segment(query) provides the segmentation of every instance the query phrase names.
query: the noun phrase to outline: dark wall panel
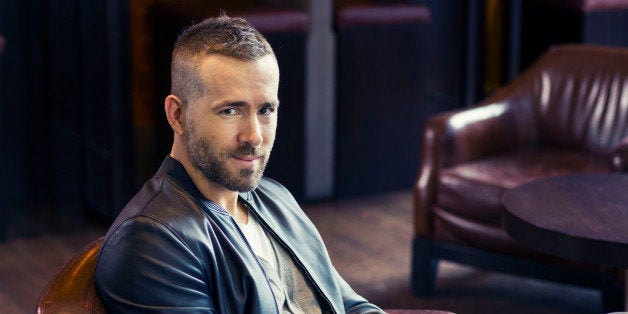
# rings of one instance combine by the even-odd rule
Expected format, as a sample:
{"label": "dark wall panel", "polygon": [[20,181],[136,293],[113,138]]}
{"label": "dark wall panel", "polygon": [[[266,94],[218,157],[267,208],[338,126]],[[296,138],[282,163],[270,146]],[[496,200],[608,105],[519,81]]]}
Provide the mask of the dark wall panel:
{"label": "dark wall panel", "polygon": [[[127,1],[104,1],[72,0],[38,1],[0,1],[0,31],[7,39],[5,50],[0,56],[0,87],[3,142],[8,144],[0,160],[3,175],[0,197],[0,235],[21,235],[75,227],[85,223],[85,216],[98,217],[105,220],[111,219],[116,206],[112,200],[119,189],[111,178],[125,174],[113,166],[112,158],[128,153],[123,149],[113,150],[115,146],[125,142],[118,132],[116,137],[112,131],[124,128],[125,121],[112,119],[112,110],[128,111],[129,101],[122,94],[128,94],[128,85],[120,87],[128,82],[128,71],[117,71],[115,79],[109,75],[113,69],[125,69],[121,58],[128,58],[127,45],[111,42],[128,40],[128,24],[111,22],[112,15],[124,15],[129,6]],[[112,85],[125,90],[112,99]],[[86,191],[98,191],[98,199]],[[109,36],[113,32],[120,33],[118,37]],[[113,5],[122,10],[110,10]],[[119,21],[128,20],[128,15]]]}
{"label": "dark wall panel", "polygon": [[336,103],[337,112],[336,135],[336,196],[340,198],[411,188],[418,166],[420,146],[420,135],[426,116],[423,102],[424,92],[424,77],[426,72],[427,22],[417,16],[409,22],[399,23],[393,19],[383,22],[377,19],[390,9],[386,6],[372,6],[373,14],[367,15],[371,23],[356,23],[353,14],[360,14],[361,7],[344,9],[338,14],[336,34],[337,38]]}

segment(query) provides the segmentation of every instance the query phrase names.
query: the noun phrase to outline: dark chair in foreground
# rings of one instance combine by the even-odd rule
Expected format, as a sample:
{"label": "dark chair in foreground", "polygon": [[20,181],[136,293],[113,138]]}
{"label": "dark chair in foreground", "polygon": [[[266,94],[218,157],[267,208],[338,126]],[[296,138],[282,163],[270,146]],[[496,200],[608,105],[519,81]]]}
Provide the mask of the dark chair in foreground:
{"label": "dark chair in foreground", "polygon": [[473,107],[437,115],[430,119],[424,130],[421,163],[414,189],[415,227],[412,278],[414,293],[427,294],[433,291],[438,261],[448,260],[477,267],[601,289],[605,309],[616,309],[622,306],[623,270],[577,263],[536,252],[512,240],[501,226],[501,197],[505,190],[535,179],[566,174],[620,171],[628,172],[628,49],[596,46],[564,45],[549,50],[526,71],[507,86]]}
{"label": "dark chair in foreground", "polygon": [[86,246],[62,267],[62,268],[51,280],[44,289],[40,297],[38,304],[37,313],[41,314],[50,313],[106,313],[104,307],[96,290],[94,282],[94,274],[98,252],[102,241],[102,237]]}

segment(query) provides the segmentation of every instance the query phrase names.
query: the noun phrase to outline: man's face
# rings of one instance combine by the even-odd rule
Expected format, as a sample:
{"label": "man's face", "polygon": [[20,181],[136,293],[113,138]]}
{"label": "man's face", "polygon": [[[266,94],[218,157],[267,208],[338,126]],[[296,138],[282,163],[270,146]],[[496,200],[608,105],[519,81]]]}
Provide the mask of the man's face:
{"label": "man's face", "polygon": [[183,140],[192,165],[204,174],[208,180],[229,190],[243,192],[255,189],[258,185],[271,152],[274,141],[277,123],[279,70],[274,56],[269,55],[254,61],[245,61],[219,55],[212,55],[201,61],[199,70],[206,89],[204,95],[188,104],[185,111]]}

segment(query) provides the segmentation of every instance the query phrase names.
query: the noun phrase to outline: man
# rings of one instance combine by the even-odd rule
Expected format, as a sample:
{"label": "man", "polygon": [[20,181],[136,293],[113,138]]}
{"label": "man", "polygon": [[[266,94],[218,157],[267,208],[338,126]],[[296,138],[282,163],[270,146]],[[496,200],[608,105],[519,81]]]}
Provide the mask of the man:
{"label": "man", "polygon": [[244,313],[381,313],[380,309],[356,294],[334,269],[319,234],[289,192],[277,182],[262,177],[274,140],[277,123],[279,70],[273,50],[263,37],[243,19],[221,16],[208,19],[187,29],[178,39],[173,50],[171,95],[165,99],[165,113],[175,135],[172,150],[154,177],[150,179],[122,211],[105,237],[100,251],[96,272],[96,286],[106,308],[109,312]]}

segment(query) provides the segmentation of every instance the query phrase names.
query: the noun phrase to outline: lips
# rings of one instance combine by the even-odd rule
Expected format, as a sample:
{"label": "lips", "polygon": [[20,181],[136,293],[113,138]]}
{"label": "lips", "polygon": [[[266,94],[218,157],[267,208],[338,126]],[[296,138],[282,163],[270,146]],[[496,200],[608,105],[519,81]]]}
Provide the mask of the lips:
{"label": "lips", "polygon": [[234,156],[232,157],[235,162],[238,166],[238,167],[242,167],[249,168],[254,167],[259,163],[256,161],[261,160],[262,156],[254,155],[241,155],[239,156]]}
{"label": "lips", "polygon": [[233,158],[237,159],[238,160],[246,161],[251,162],[261,158],[261,156],[253,155],[247,155],[243,156],[234,156]]}
{"label": "lips", "polygon": [[240,167],[255,167],[259,163],[260,166],[265,157],[266,158],[267,154],[265,149],[253,147],[249,145],[244,145],[239,147],[231,152],[230,156],[236,163]]}

